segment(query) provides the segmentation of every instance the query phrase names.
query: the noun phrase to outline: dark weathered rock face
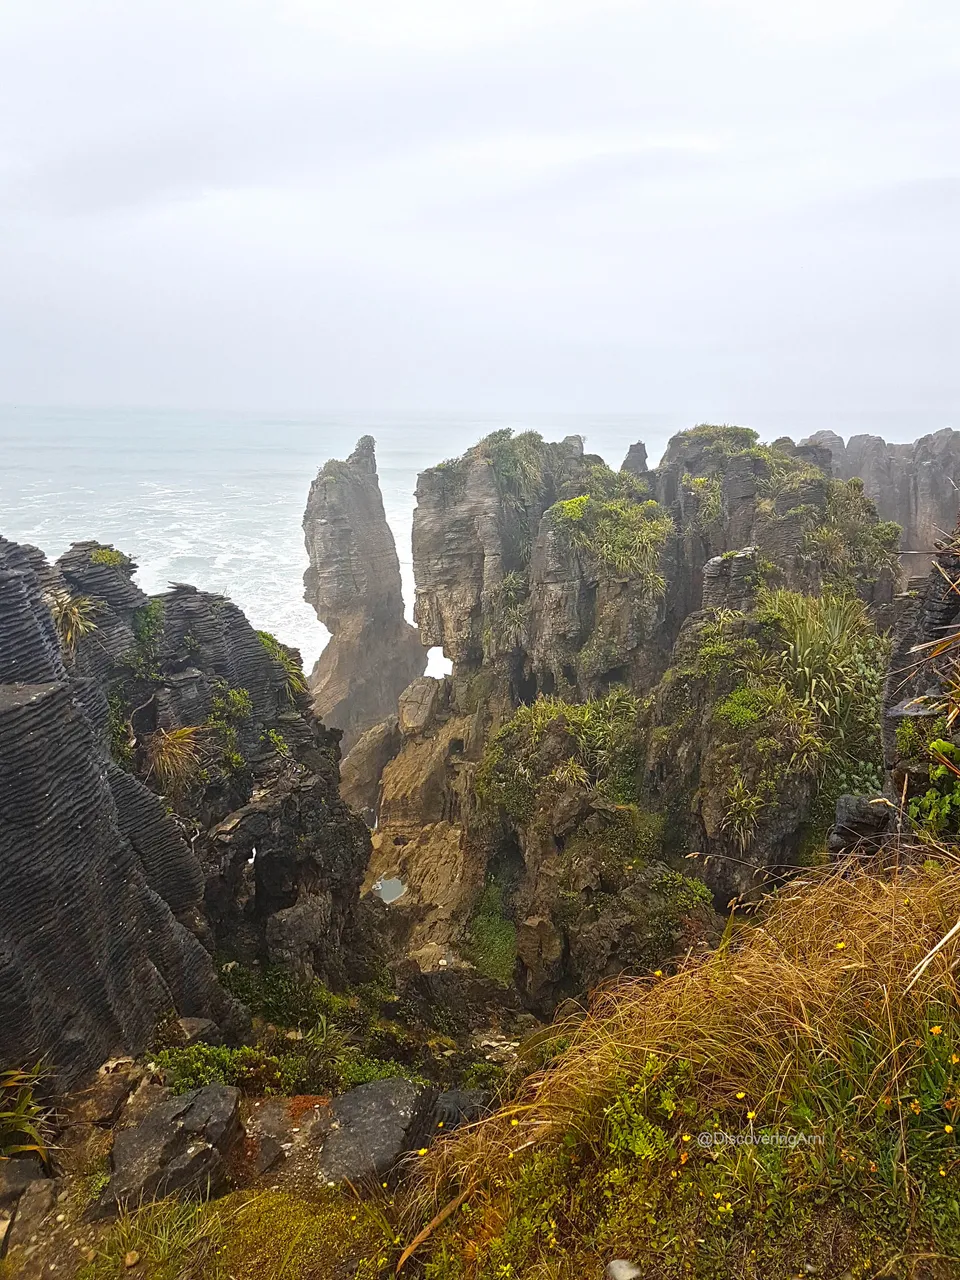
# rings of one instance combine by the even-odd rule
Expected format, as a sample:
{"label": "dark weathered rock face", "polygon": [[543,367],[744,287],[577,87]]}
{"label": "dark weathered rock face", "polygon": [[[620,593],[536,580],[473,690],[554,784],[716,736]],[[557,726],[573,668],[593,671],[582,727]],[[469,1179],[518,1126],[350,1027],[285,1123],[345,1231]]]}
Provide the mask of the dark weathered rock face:
{"label": "dark weathered rock face", "polygon": [[345,462],[329,460],[312,483],[303,523],[310,565],[304,576],[305,597],[332,635],[309,679],[315,713],[328,724],[343,731],[343,748],[346,753],[363,732],[395,712],[398,695],[425,667],[425,653],[417,632],[404,618],[400,573],[394,538],[386,520],[376,468],[374,441],[365,435]]}
{"label": "dark weathered rock face", "polygon": [[[163,872],[169,861],[154,821],[163,804],[148,792],[139,804],[130,804],[131,788],[141,786],[131,774],[115,770],[113,788],[123,830],[140,852],[152,886],[203,941],[234,957],[280,964],[342,983],[360,887],[369,852],[367,829],[339,798],[339,733],[325,728],[309,712],[296,654],[254,630],[240,610],[224,598],[180,584],[164,595],[148,600],[131,581],[135,565],[115,550],[84,542],[71,548],[55,566],[68,590],[92,602],[96,629],[79,639],[69,659],[72,671],[100,698],[102,736],[132,773],[169,798],[190,833],[196,857],[190,871]],[[185,735],[190,754],[183,778],[164,766],[168,750],[175,751],[179,735]]]}
{"label": "dark weathered rock face", "polygon": [[69,676],[35,569],[37,554],[0,539],[0,1013],[0,1061],[23,1062],[48,1057],[59,1085],[69,1085],[117,1050],[146,1048],[160,1015],[171,1009],[228,1023],[237,1015],[217,983],[209,955],[179,919],[196,912],[202,901],[203,878],[198,861],[154,795],[110,761],[85,706],[107,715],[103,695],[89,681]]}
{"label": "dark weathered rock face", "polygon": [[370,951],[357,935],[359,890],[369,854],[368,830],[339,797],[339,735],[314,720],[307,707],[295,654],[255,631],[230,601],[180,585],[151,600],[131,581],[135,565],[117,550],[94,543],[76,544],[52,567],[35,550],[0,541],[0,891],[0,1059],[21,1063],[47,1054],[65,1086],[117,1051],[146,1049],[160,1017],[172,1010],[186,1019],[211,1019],[228,1039],[243,1027],[243,1014],[216,983],[210,951],[283,965],[337,984],[345,980],[352,953]]}
{"label": "dark weathered rock face", "polygon": [[320,1148],[317,1158],[317,1173],[322,1184],[345,1183],[360,1184],[385,1176],[409,1146],[408,1135],[415,1127],[420,1114],[433,1100],[424,1088],[405,1079],[389,1079],[358,1086],[334,1101],[323,1121],[319,1134]]}
{"label": "dark weathered rock face", "polygon": [[221,1191],[228,1182],[227,1161],[243,1134],[239,1108],[240,1090],[220,1085],[209,1085],[159,1103],[147,1112],[137,1125],[117,1131],[111,1150],[111,1181],[94,1210],[94,1216],[105,1216],[167,1196],[203,1198]]}
{"label": "dark weathered rock face", "polygon": [[835,473],[842,478],[861,477],[867,494],[874,500],[883,519],[896,521],[903,528],[903,550],[933,554],[936,542],[943,540],[954,528],[960,503],[960,431],[946,428],[907,444],[891,444],[874,435],[854,435],[846,443],[835,433],[828,431],[819,432],[810,437],[807,443],[829,450]]}

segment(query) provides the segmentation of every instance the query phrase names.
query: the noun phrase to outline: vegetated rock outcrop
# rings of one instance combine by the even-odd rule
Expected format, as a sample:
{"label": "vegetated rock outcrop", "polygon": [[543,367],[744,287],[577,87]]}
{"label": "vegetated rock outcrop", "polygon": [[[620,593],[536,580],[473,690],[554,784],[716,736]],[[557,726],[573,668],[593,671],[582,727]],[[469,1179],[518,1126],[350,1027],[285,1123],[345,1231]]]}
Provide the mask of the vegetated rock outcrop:
{"label": "vegetated rock outcrop", "polygon": [[[106,700],[96,683],[68,669],[45,593],[58,580],[39,552],[0,539],[0,1036],[0,1062],[17,1063],[47,1059],[57,1086],[68,1086],[118,1049],[143,1050],[149,1043],[158,1019],[169,1010],[216,1019],[228,1034],[238,1026],[239,1010],[218,986],[211,958],[188,927],[202,905],[203,877],[199,861],[155,795],[111,761],[100,731],[109,719]],[[62,594],[52,598],[63,628],[66,600]]]}
{"label": "vegetated rock outcrop", "polygon": [[311,486],[303,523],[309,566],[304,576],[305,597],[332,635],[309,677],[313,708],[319,719],[343,732],[343,749],[346,754],[363,732],[394,714],[399,693],[424,670],[426,655],[416,629],[405,620],[399,565],[394,539],[386,519],[377,474],[374,439],[364,435],[346,461],[328,460]]}
{"label": "vegetated rock outcrop", "polygon": [[68,1083],[115,1051],[140,1051],[149,1045],[158,1020],[169,1013],[214,1019],[228,1038],[242,1027],[242,1011],[216,984],[211,953],[279,966],[338,985],[362,970],[371,949],[358,914],[359,890],[369,853],[368,830],[339,797],[339,734],[313,719],[298,656],[266,633],[257,633],[229,600],[179,584],[151,600],[133,583],[134,564],[118,550],[93,542],[75,544],[52,566],[36,550],[0,542],[4,578],[3,673],[2,843],[6,891],[0,890],[0,932],[4,979],[0,996],[0,1058],[18,1063],[45,1052]]}
{"label": "vegetated rock outcrop", "polygon": [[[502,978],[512,976],[537,1008],[625,969],[643,968],[709,937],[716,925],[710,894],[724,902],[796,863],[827,828],[833,800],[866,758],[865,786],[879,785],[878,703],[887,653],[877,630],[892,619],[899,529],[881,521],[860,480],[834,481],[825,449],[780,440],[766,447],[747,428],[700,427],[674,438],[657,470],[645,471],[645,452],[634,447],[620,473],[583,451],[579,437],[548,445],[533,433],[500,432],[420,477],[414,521],[416,616],[425,643],[441,645],[454,666],[449,678],[417,681],[400,699],[400,749],[384,769],[368,881],[397,875],[407,891],[389,910],[405,923],[407,948],[426,967],[447,963],[458,952]],[[833,662],[835,704],[821,709],[794,655],[810,639],[819,674]]]}
{"label": "vegetated rock outcrop", "polygon": [[862,804],[840,816],[833,838],[837,850],[872,854],[891,837],[910,840],[917,830],[925,842],[954,844],[960,837],[960,735],[957,724],[960,689],[960,545],[957,532],[942,542],[924,586],[909,593],[893,634],[891,661],[884,695],[883,738],[886,785],[884,801],[866,809]]}
{"label": "vegetated rock outcrop", "polygon": [[903,530],[902,548],[906,552],[933,553],[935,547],[954,527],[960,496],[960,431],[945,428],[910,443],[894,444],[869,434],[852,436],[846,443],[833,431],[820,431],[811,436],[806,443],[829,451],[835,475],[842,479],[861,478],[868,496],[874,501],[882,518],[898,522]]}
{"label": "vegetated rock outcrop", "polygon": [[335,983],[344,981],[346,958],[355,948],[344,941],[355,927],[358,892],[368,854],[367,831],[339,798],[339,733],[326,728],[310,714],[298,655],[266,633],[256,633],[239,609],[224,598],[176,583],[167,594],[147,599],[132,582],[133,562],[114,549],[87,542],[73,546],[56,564],[70,592],[91,603],[95,628],[77,638],[72,664],[106,693],[109,716],[105,728],[116,759],[169,799],[205,871],[202,915],[197,924],[198,933],[228,956],[280,964]]}

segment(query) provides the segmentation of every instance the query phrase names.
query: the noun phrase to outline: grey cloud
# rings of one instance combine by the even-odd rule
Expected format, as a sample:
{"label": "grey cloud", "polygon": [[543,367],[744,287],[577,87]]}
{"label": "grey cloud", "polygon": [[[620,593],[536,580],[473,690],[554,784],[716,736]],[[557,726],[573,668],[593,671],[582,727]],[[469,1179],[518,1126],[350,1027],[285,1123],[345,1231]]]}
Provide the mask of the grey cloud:
{"label": "grey cloud", "polygon": [[[955,301],[960,145],[960,84],[950,52],[960,34],[960,14],[950,0],[885,8],[869,22],[823,20],[816,39],[763,31],[745,3],[567,4],[562,23],[545,3],[531,24],[437,46],[428,27],[385,43],[322,18],[323,7],[260,2],[66,3],[8,0],[0,23],[0,399],[308,407],[671,408],[741,417],[758,405],[928,403],[950,416],[960,400]],[[837,0],[836,10],[867,13],[858,0]],[[404,9],[415,29],[421,3]]]}

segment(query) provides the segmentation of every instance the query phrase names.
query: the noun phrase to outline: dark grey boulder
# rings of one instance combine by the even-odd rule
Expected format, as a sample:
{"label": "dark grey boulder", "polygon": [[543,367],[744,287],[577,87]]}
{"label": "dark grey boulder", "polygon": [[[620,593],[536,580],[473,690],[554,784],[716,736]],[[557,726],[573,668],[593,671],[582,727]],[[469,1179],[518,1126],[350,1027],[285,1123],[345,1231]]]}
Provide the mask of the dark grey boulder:
{"label": "dark grey boulder", "polygon": [[893,809],[889,801],[882,797],[872,797],[844,795],[837,800],[835,824],[828,833],[826,842],[828,851],[835,860],[856,854],[862,857],[877,853],[882,847],[892,825]]}
{"label": "dark grey boulder", "polygon": [[0,1160],[0,1210],[10,1210],[30,1184],[43,1179],[44,1175],[42,1164],[38,1157],[32,1155]]}
{"label": "dark grey boulder", "polygon": [[187,1046],[199,1043],[211,1045],[219,1045],[223,1043],[223,1039],[219,1026],[212,1019],[195,1017],[185,1017],[178,1020],[179,1027],[184,1037],[184,1042]]}
{"label": "dark grey boulder", "polygon": [[8,1252],[28,1246],[56,1205],[57,1184],[50,1178],[42,1178],[30,1182],[22,1192],[17,1202],[12,1221],[6,1234],[5,1244]]}
{"label": "dark grey boulder", "polygon": [[410,1146],[409,1135],[418,1129],[422,1116],[430,1108],[431,1094],[426,1089],[405,1079],[389,1079],[362,1085],[336,1099],[327,1113],[322,1128],[317,1169],[319,1178],[325,1183],[360,1182],[386,1174]]}
{"label": "dark grey boulder", "polygon": [[112,1176],[105,1193],[92,1212],[91,1217],[109,1216],[123,1207],[172,1195],[185,1199],[217,1194],[228,1181],[226,1160],[243,1133],[239,1112],[239,1090],[221,1085],[210,1085],[161,1102],[147,1112],[137,1125],[117,1132],[111,1155]]}

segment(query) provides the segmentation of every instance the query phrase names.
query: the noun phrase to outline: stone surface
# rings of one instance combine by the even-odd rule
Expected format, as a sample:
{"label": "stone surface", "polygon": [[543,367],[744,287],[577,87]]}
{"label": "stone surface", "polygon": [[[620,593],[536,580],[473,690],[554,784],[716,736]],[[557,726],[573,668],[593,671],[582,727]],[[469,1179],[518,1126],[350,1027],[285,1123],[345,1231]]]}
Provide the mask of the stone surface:
{"label": "stone surface", "polygon": [[[199,907],[203,881],[200,864],[155,796],[109,760],[99,730],[107,721],[106,700],[95,680],[65,666],[32,552],[0,539],[0,790],[0,1036],[0,1061],[17,1062],[47,1055],[59,1086],[67,1088],[118,1049],[143,1050],[161,1013],[174,1004],[181,1012],[228,1020],[233,1006],[216,982],[210,956],[176,916]],[[122,577],[115,594],[124,594]]]}
{"label": "stone surface", "polygon": [[29,1185],[43,1180],[44,1174],[42,1165],[38,1157],[31,1155],[0,1160],[0,1211],[9,1212],[16,1204],[22,1194]]}
{"label": "stone surface", "polygon": [[19,1197],[6,1237],[6,1243],[8,1255],[19,1249],[27,1248],[55,1208],[56,1202],[57,1184],[53,1179],[45,1178],[29,1183]]}
{"label": "stone surface", "polygon": [[89,1087],[70,1096],[64,1105],[66,1120],[69,1125],[92,1125],[100,1127],[111,1127],[119,1117],[129,1096],[138,1084],[142,1076],[142,1071],[131,1064],[118,1070],[100,1073]]}
{"label": "stone surface", "polygon": [[399,750],[402,741],[397,716],[390,716],[362,734],[342,763],[340,773],[340,794],[345,803],[364,820],[369,827],[375,827],[378,813],[380,788],[383,771]]}
{"label": "stone surface", "polygon": [[171,1195],[183,1198],[201,1197],[221,1191],[228,1181],[226,1161],[242,1134],[238,1089],[212,1084],[169,1099],[150,1109],[136,1126],[118,1131],[111,1153],[111,1180],[92,1216],[106,1216],[128,1205],[133,1205]]}
{"label": "stone surface", "polygon": [[328,461],[311,486],[303,523],[309,566],[304,577],[305,597],[332,635],[309,679],[315,713],[327,723],[343,731],[343,749],[347,753],[364,731],[395,713],[397,700],[404,688],[424,671],[426,655],[417,632],[404,618],[399,562],[392,533],[386,520],[378,481],[374,440],[365,435],[347,461]]}
{"label": "stone surface", "polygon": [[855,435],[845,442],[831,431],[816,432],[807,442],[829,450],[836,474],[842,478],[857,476],[863,479],[866,492],[876,503],[882,518],[898,522],[904,530],[903,547],[905,551],[933,553],[936,543],[948,538],[955,527],[960,506],[960,431],[946,428],[910,443],[891,444],[874,435]]}
{"label": "stone surface", "polygon": [[197,1018],[182,1018],[177,1021],[183,1035],[185,1046],[200,1043],[215,1045],[222,1043],[222,1037],[219,1027],[211,1019]]}
{"label": "stone surface", "polygon": [[414,1130],[421,1110],[427,1103],[427,1093],[422,1087],[400,1078],[373,1082],[351,1090],[334,1101],[325,1117],[317,1160],[318,1176],[323,1183],[360,1183],[385,1176],[409,1146],[408,1135]]}
{"label": "stone surface", "polygon": [[[718,689],[695,668],[700,637],[722,612],[742,636],[758,588],[774,564],[779,586],[819,592],[825,568],[811,548],[810,529],[830,520],[831,454],[825,444],[776,441],[772,460],[747,430],[731,437],[710,429],[675,436],[656,470],[647,470],[643,446],[634,446],[615,480],[575,437],[554,444],[501,432],[419,477],[413,531],[416,616],[424,644],[442,646],[454,669],[443,682],[417,681],[404,693],[399,713],[402,743],[382,771],[366,889],[381,879],[400,878],[407,891],[385,912],[391,941],[424,968],[444,968],[470,952],[471,913],[490,875],[503,887],[505,928],[515,928],[520,987],[536,1008],[622,971],[656,965],[712,938],[718,918],[705,892],[697,899],[679,878],[676,851],[701,851],[705,861],[682,869],[702,877],[721,903],[751,888],[774,868],[792,864],[812,801],[813,783],[787,774],[777,803],[766,806],[747,859],[734,847],[723,805],[730,783],[727,745],[712,717]],[[479,813],[474,787],[486,744],[518,706],[552,694],[573,703],[604,695],[621,684],[643,699],[636,780],[650,807],[637,817],[648,832],[635,859],[591,850],[615,839],[616,814],[578,800],[563,787],[527,819]],[[647,590],[641,576],[603,564],[569,534],[570,510],[555,507],[599,483],[634,503],[655,501],[672,523],[659,555],[663,594]],[[543,734],[532,773],[543,779],[578,752],[563,724]],[[894,583],[886,570],[861,588],[870,607],[890,612]],[[789,482],[775,455],[800,463]]]}

